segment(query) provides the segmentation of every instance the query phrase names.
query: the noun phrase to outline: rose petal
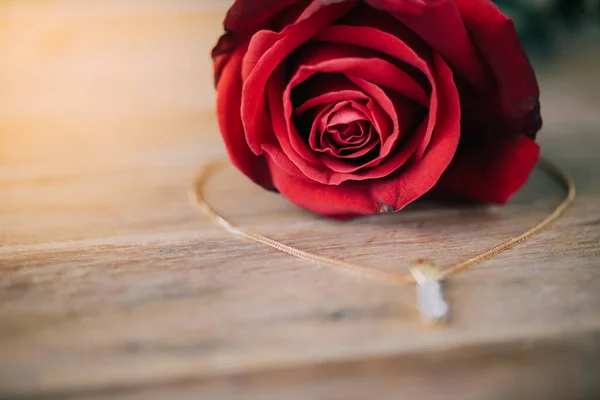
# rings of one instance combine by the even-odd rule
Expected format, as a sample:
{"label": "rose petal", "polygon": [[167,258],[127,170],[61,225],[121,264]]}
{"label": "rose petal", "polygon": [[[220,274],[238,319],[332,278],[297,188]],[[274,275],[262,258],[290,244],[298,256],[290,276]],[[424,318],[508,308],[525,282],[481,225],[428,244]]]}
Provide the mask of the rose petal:
{"label": "rose petal", "polygon": [[[305,56],[298,61],[299,67],[309,71],[331,73],[338,72],[348,76],[362,78],[380,86],[388,88],[424,106],[428,106],[428,95],[412,76],[396,65],[383,58],[387,56],[378,52],[356,46],[315,42],[312,46],[306,46],[301,53]],[[345,29],[350,27],[336,26],[335,28]],[[324,34],[331,28],[326,28]]]}
{"label": "rose petal", "polygon": [[311,99],[307,101],[297,108],[294,113],[296,116],[300,115],[306,111],[319,105],[339,102],[347,100],[366,100],[370,99],[363,93],[358,91],[348,90],[341,90],[343,91],[330,92]]}
{"label": "rose petal", "polygon": [[360,89],[341,73],[318,73],[306,72],[304,76],[300,76],[300,71],[296,70],[291,76],[287,86],[293,86],[291,92],[292,104],[295,109],[302,108],[307,109],[303,105],[308,102],[317,97],[334,95],[338,92],[354,92],[358,94],[358,97],[346,98],[335,100],[326,101],[321,104],[344,100],[349,100],[366,99],[367,97]]}
{"label": "rose petal", "polygon": [[[428,43],[433,49],[443,56],[447,63],[452,66],[453,71],[467,82],[482,90],[489,86],[490,80],[484,68],[480,58],[474,47],[455,4],[454,0],[439,0],[420,2],[421,6],[417,13],[412,10],[407,12],[406,7],[399,3],[404,2],[392,2],[388,0],[367,0],[368,4],[376,8],[390,13]],[[469,2],[468,7],[476,3],[482,3],[482,0],[465,0]],[[418,3],[415,1],[408,1],[412,3]]]}
{"label": "rose petal", "polygon": [[[250,35],[260,30],[268,27],[270,21],[279,13],[299,2],[298,0],[235,0],[226,15],[224,25],[226,30],[238,33]],[[313,13],[317,10],[313,8]],[[305,1],[300,3],[309,3]],[[307,19],[310,15],[305,16]]]}
{"label": "rose petal", "polygon": [[440,97],[447,100],[439,111],[436,130],[427,153],[421,161],[400,170],[388,178],[367,182],[345,182],[339,185],[325,185],[298,178],[284,169],[280,169],[278,163],[270,164],[275,185],[281,193],[294,203],[313,212],[333,218],[376,213],[391,208],[397,211],[424,194],[436,183],[455,153],[460,133],[460,105],[456,88],[452,83],[452,73],[442,59],[436,56],[436,70],[438,74]]}
{"label": "rose petal", "polygon": [[331,161],[333,165],[329,164],[328,165],[333,171],[342,172],[336,170],[334,160],[341,159],[346,160],[336,164],[345,168],[352,159],[361,157],[373,150],[379,143],[375,140],[373,140],[371,135],[368,134],[365,138],[365,142],[355,146],[348,146],[336,152],[330,147],[323,150],[322,152],[332,158],[327,158],[327,162]]}
{"label": "rose petal", "polygon": [[320,134],[327,129],[331,115],[339,110],[344,107],[345,107],[351,103],[348,101],[341,101],[343,102],[334,103],[324,108],[318,112],[314,119],[309,136],[308,141],[311,149],[315,150],[324,147],[322,141],[319,146],[318,142],[323,140],[323,135]]}
{"label": "rose petal", "polygon": [[495,77],[503,116],[509,120],[503,128],[508,133],[523,133],[534,139],[536,133],[541,127],[539,100],[539,88],[535,73],[519,40],[512,21],[501,12],[498,7],[490,1],[455,0],[456,5],[468,30],[471,34],[472,40],[476,45]]}
{"label": "rose petal", "polygon": [[246,42],[254,33],[261,29],[279,30],[274,25],[283,27],[297,20],[311,0],[264,0],[257,1],[251,0],[235,0],[228,12],[224,22],[224,27],[226,31],[212,50],[212,56],[214,64],[214,73],[215,87],[218,83],[223,69],[229,60],[232,52],[241,44]]}
{"label": "rose petal", "polygon": [[366,186],[359,182],[348,182],[335,186],[325,185],[298,178],[288,173],[274,160],[268,160],[272,169],[274,182],[279,191],[288,199],[299,206],[318,214],[334,218],[342,216],[367,215],[376,212],[377,208],[370,196]]}
{"label": "rose petal", "polygon": [[[363,131],[355,137],[359,138],[353,143],[340,143],[345,141],[343,138],[339,137],[339,134],[332,134],[326,131],[322,136],[322,143],[328,145],[316,150],[337,158],[348,160],[364,156],[380,144],[375,134],[372,133],[373,129],[369,122],[365,121],[361,121],[350,124],[351,128]],[[360,125],[369,125],[366,129]],[[332,167],[333,172],[337,170]]]}
{"label": "rose petal", "polygon": [[454,159],[440,180],[438,186],[441,191],[480,202],[503,204],[519,189],[524,185],[538,161],[540,150],[539,146],[532,140],[524,135],[514,137],[502,137],[498,136],[479,143],[470,144],[459,149]]}
{"label": "rose petal", "polygon": [[[312,179],[316,179],[327,180],[327,173],[322,166],[321,160],[307,144],[297,130],[295,125],[289,123],[291,116],[286,111],[285,106],[281,101],[285,86],[285,77],[283,65],[272,76],[267,85],[267,89],[268,93],[267,100],[272,128],[280,148],[304,175]],[[289,103],[289,97],[286,92],[284,96],[284,103]]]}
{"label": "rose petal", "polygon": [[315,40],[337,43],[354,45],[381,52],[416,68],[423,73],[430,82],[432,76],[431,71],[426,61],[404,42],[397,37],[388,33],[370,27],[354,26],[336,25],[328,27],[315,37]]}
{"label": "rose petal", "polygon": [[[302,112],[316,104],[322,104],[322,100],[331,98],[331,102],[347,100],[352,100],[362,97],[368,99],[367,106],[368,112],[364,111],[368,115],[370,120],[378,132],[392,132],[393,128],[392,122],[383,109],[375,102],[370,99],[362,90],[348,78],[341,75],[342,79],[340,79],[338,74],[323,74],[320,76],[331,77],[335,83],[332,87],[324,83],[322,78],[314,82],[310,82],[319,72],[315,66],[303,66],[298,69],[288,85],[284,94],[284,104],[286,115],[288,119],[290,130],[294,129],[291,117],[293,110],[293,106],[289,99],[293,89],[298,88],[301,83],[303,90],[308,89],[313,85],[321,86],[331,90],[340,89],[347,89],[353,93],[346,95],[345,90],[343,90],[338,93],[328,93],[313,99],[308,100],[305,104],[302,104],[298,110]],[[320,93],[320,90],[315,90],[315,94]]]}
{"label": "rose petal", "polygon": [[223,70],[229,62],[231,58],[231,54],[240,46],[245,49],[247,47],[241,45],[241,38],[229,32],[221,36],[217,43],[213,49],[211,54],[214,66],[214,77],[215,87],[218,86]]}
{"label": "rose petal", "polygon": [[435,128],[431,141],[426,152],[421,160],[406,165],[387,178],[374,181],[370,189],[372,195],[384,209],[390,207],[397,211],[424,194],[435,185],[454,157],[460,137],[460,104],[457,90],[452,78],[452,72],[440,56],[434,55],[435,67],[437,75],[438,96],[445,101],[439,104]]}
{"label": "rose petal", "polygon": [[[381,137],[382,147],[380,157],[380,159],[388,154],[397,142],[397,140],[405,127],[400,125],[397,112],[394,103],[386,92],[377,86],[363,79],[351,77],[350,80],[363,90],[381,106],[386,113],[388,118],[392,120],[392,129],[379,131]],[[366,166],[376,165],[370,163]]]}
{"label": "rose petal", "polygon": [[[358,103],[350,101],[345,101],[333,104],[329,107],[324,108],[315,118],[309,138],[309,143],[312,150],[329,154],[336,157],[340,157],[340,152],[331,148],[331,144],[328,140],[328,134],[327,130],[332,126],[343,124],[349,124],[357,121],[368,122],[365,111],[368,111]],[[374,139],[372,144],[364,145],[366,137],[355,146],[347,146],[340,150],[350,151],[357,150],[351,154],[347,154],[344,158],[354,158],[359,157],[367,153],[375,147],[379,141]],[[321,139],[319,145],[317,145],[317,138]]]}
{"label": "rose petal", "polygon": [[[333,156],[343,158],[356,158],[365,155],[381,142],[368,119],[361,119],[350,123],[348,130],[342,134],[339,131],[329,132],[329,127],[326,128],[324,133],[321,134],[321,149],[313,148],[313,149],[322,151]],[[351,101],[350,104],[357,113],[355,117],[359,118],[368,114],[369,110],[364,106],[357,102]],[[314,128],[319,129],[320,121],[327,117],[324,115],[319,114],[315,120]],[[354,128],[361,130],[354,137],[350,132]],[[329,125],[338,121],[330,121]],[[332,136],[333,144],[328,136]]]}
{"label": "rose petal", "polygon": [[[361,2],[339,20],[336,25],[343,26],[347,25],[352,26],[364,27],[372,29],[374,28],[378,30],[389,34],[399,39],[417,54],[421,58],[425,60],[429,63],[432,62],[432,54],[431,47],[421,38],[403,24],[398,22],[398,19],[386,12],[374,8],[362,2]],[[425,83],[416,75],[412,78],[414,78],[421,83]]]}
{"label": "rose petal", "polygon": [[217,118],[225,145],[232,163],[242,172],[255,182],[268,189],[274,189],[265,160],[261,157],[255,156],[250,150],[245,140],[240,114],[240,107],[241,99],[239,95],[242,87],[242,82],[240,74],[240,69],[245,49],[244,45],[231,54],[231,58],[222,71],[221,79],[218,85],[217,98]]}
{"label": "rose petal", "polygon": [[349,148],[350,146],[361,145],[367,141],[371,135],[373,128],[370,122],[365,120],[349,123],[345,130],[339,130],[336,126],[328,128],[327,132],[333,143]]}

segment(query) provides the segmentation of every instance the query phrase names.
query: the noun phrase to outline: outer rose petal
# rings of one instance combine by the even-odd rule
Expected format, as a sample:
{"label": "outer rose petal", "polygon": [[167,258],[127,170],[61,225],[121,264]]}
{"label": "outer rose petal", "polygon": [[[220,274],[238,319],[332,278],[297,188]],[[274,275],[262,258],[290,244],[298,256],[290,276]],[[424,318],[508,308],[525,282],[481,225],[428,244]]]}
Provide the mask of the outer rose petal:
{"label": "outer rose petal", "polygon": [[230,33],[225,33],[227,34],[222,35],[218,42],[212,51],[212,55],[214,66],[214,78],[215,86],[217,86],[224,68],[231,59],[231,54],[240,44],[239,39]]}
{"label": "outer rose petal", "polygon": [[241,66],[243,57],[247,46],[240,46],[231,56],[229,62],[223,67],[221,79],[217,88],[217,116],[220,129],[230,158],[233,164],[256,183],[268,189],[273,188],[268,168],[264,159],[256,156],[251,152],[246,142],[240,115],[242,83],[241,74]]}
{"label": "outer rose petal", "polygon": [[438,187],[442,191],[473,200],[488,203],[504,203],[519,189],[524,185],[538,160],[540,152],[539,146],[535,142],[524,135],[514,137],[498,137],[488,142],[466,147],[459,149],[455,158],[440,180]]}
{"label": "outer rose petal", "polygon": [[[456,74],[479,89],[483,89],[490,85],[490,80],[473,45],[453,0],[416,1],[412,0],[395,1],[385,0],[366,0],[371,6],[388,12],[402,22],[430,45],[435,50],[441,54]],[[478,0],[466,0],[470,2],[475,2]]]}
{"label": "outer rose petal", "polygon": [[279,191],[288,199],[299,206],[318,214],[333,218],[343,219],[353,216],[375,214],[378,209],[367,190],[368,186],[360,182],[346,182],[337,186],[325,185],[298,178],[287,173],[273,162],[268,161],[273,173],[274,182]]}
{"label": "outer rose petal", "polygon": [[[434,0],[430,2],[411,0],[400,2],[385,0],[367,0],[369,4],[391,13],[407,25],[440,52],[461,77],[472,85],[470,91],[461,94],[467,112],[464,116],[463,127],[466,133],[461,140],[461,148],[440,183],[440,189],[476,200],[487,202],[504,202],[524,184],[538,158],[539,149],[536,144],[518,137],[521,133],[533,138],[541,126],[539,102],[539,90],[535,74],[519,41],[512,21],[490,0]],[[485,66],[489,72],[484,75],[475,70],[468,74],[469,68],[479,69],[479,65]],[[474,54],[474,47],[481,56]],[[484,168],[490,168],[487,174]]]}
{"label": "outer rose petal", "polygon": [[[509,134],[523,133],[533,138],[542,125],[539,113],[539,91],[534,72],[518,39],[512,20],[505,16],[491,0],[431,0],[427,1],[415,0],[366,0],[371,6],[388,12],[407,25],[442,55],[454,71],[456,76],[471,84],[471,91],[479,92],[480,97],[485,97],[484,103],[490,104],[487,108],[496,107],[495,92],[499,92],[502,112],[490,123]],[[477,99],[472,99],[474,103],[481,102]]]}
{"label": "outer rose petal", "polygon": [[339,0],[335,1],[327,0],[235,0],[233,4],[228,11],[225,20],[224,25],[227,30],[251,35],[261,29],[274,17],[279,13],[289,7],[300,4],[306,6],[299,19],[306,19],[323,7],[335,2],[339,3],[344,2],[354,2],[357,0]]}
{"label": "outer rose petal", "polygon": [[226,33],[222,36],[212,52],[212,56],[215,66],[214,71],[215,86],[219,81],[222,69],[229,60],[231,54],[239,44],[248,40],[253,34],[262,29],[268,28],[271,22],[276,22],[282,26],[293,23],[299,17],[303,19],[309,17],[320,8],[328,3],[327,1],[315,0],[235,0],[233,4],[228,11],[224,23]]}
{"label": "outer rose petal", "polygon": [[489,133],[478,139],[476,134],[465,140],[448,170],[441,179],[439,188],[444,191],[482,202],[503,203],[525,183],[539,157],[539,146],[522,135],[534,138],[541,125],[539,101],[539,89],[535,74],[519,41],[512,21],[504,15],[490,0],[455,0],[464,22],[479,50],[485,59],[496,80],[500,108],[496,117],[488,122],[496,125],[488,128]]}
{"label": "outer rose petal", "polygon": [[533,139],[541,126],[541,121],[539,103],[539,88],[534,71],[520,43],[515,30],[513,21],[504,15],[495,4],[488,0],[454,0],[465,24],[480,52],[489,66],[497,82],[503,114],[509,120],[505,129],[514,131],[506,133],[525,134]]}

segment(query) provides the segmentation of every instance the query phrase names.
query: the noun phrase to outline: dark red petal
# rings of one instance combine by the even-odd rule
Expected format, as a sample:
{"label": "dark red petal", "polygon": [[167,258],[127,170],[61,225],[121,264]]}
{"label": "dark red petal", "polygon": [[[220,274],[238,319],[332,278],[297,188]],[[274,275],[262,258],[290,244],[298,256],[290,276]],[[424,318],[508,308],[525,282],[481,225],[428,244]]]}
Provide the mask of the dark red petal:
{"label": "dark red petal", "polygon": [[416,68],[422,72],[426,77],[430,78],[431,76],[429,67],[426,61],[422,58],[404,42],[397,37],[388,33],[370,27],[337,25],[328,27],[316,37],[316,40],[324,41],[328,42],[353,45],[377,51],[392,57]]}
{"label": "dark red petal", "polygon": [[537,163],[540,152],[539,146],[532,140],[522,135],[515,137],[496,137],[483,143],[474,144],[460,148],[455,157],[438,184],[438,188],[442,191],[475,201],[503,204],[520,188],[525,184],[530,174]]}
{"label": "dark red petal", "polygon": [[460,136],[460,104],[457,90],[454,84],[451,70],[439,55],[434,55],[435,67],[437,79],[436,80],[439,101],[435,127],[429,146],[421,159],[408,163],[387,178],[374,181],[371,188],[371,195],[382,205],[382,209],[392,207],[396,212],[429,191],[438,181],[455,155]]}
{"label": "dark red petal", "polygon": [[217,90],[217,117],[221,133],[230,158],[233,164],[242,172],[255,182],[264,187],[269,189],[273,188],[268,168],[262,157],[257,157],[251,152],[245,139],[240,113],[242,83],[240,73],[242,59],[245,52],[245,45],[232,53],[230,61],[224,66]]}
{"label": "dark red petal", "polygon": [[212,55],[214,66],[214,78],[215,86],[218,85],[223,70],[231,58],[231,54],[241,45],[239,38],[229,32],[222,35],[212,51]]}
{"label": "dark red petal", "polygon": [[420,15],[426,7],[435,6],[446,2],[449,0],[400,0],[402,1],[394,0],[365,0],[366,3],[375,8],[390,13],[390,14],[399,13],[411,15]]}
{"label": "dark red petal", "polygon": [[298,16],[296,20],[298,22],[308,19],[325,7],[332,5],[332,3],[348,3],[349,8],[356,3],[357,0],[253,0],[234,0],[233,4],[228,11],[225,18],[224,25],[226,30],[246,35],[251,35],[260,30],[269,27],[271,21],[277,20],[282,16],[278,14],[290,7],[299,9],[294,11]]}
{"label": "dark red petal", "polygon": [[[429,44],[433,49],[439,53],[452,68],[456,75],[460,76],[465,81],[480,89],[489,88],[490,80],[478,54],[474,47],[455,4],[454,0],[414,1],[405,1],[396,2],[381,0],[367,0],[367,3],[376,8],[389,12]],[[399,3],[420,3],[420,9],[416,13],[412,10],[407,11],[405,6]],[[468,7],[475,3],[481,2],[481,0],[464,0],[469,3]]]}
{"label": "dark red petal", "polygon": [[231,54],[239,45],[248,41],[254,33],[261,29],[280,30],[286,26],[295,22],[312,0],[280,0],[274,1],[236,0],[229,10],[224,23],[226,32],[220,39],[212,52],[212,56],[214,64],[214,75],[215,85],[217,85],[223,68],[228,61]]}
{"label": "dark red petal", "polygon": [[428,103],[426,91],[413,77],[401,68],[378,56],[381,53],[397,59],[420,70],[424,73],[428,70],[426,61],[419,56],[403,42],[399,38],[373,28],[359,26],[337,25],[326,29],[317,36],[316,40],[333,43],[332,45],[315,48],[312,56],[302,64],[324,64],[328,61],[347,59],[362,59],[367,60],[371,63],[369,68],[356,69],[361,66],[351,64],[347,66],[346,74],[363,78],[395,91],[411,99],[424,106]]}
{"label": "dark red petal", "polygon": [[535,73],[517,36],[513,21],[504,15],[495,4],[488,0],[455,0],[456,5],[473,40],[494,75],[503,113],[509,120],[505,127],[508,134],[521,133],[533,138],[541,126],[541,121],[539,105],[539,89]]}
{"label": "dark red petal", "polygon": [[426,42],[403,24],[398,22],[398,19],[394,17],[387,12],[375,9],[363,2],[357,5],[338,22],[335,24],[342,26],[347,25],[374,28],[378,30],[392,35],[398,38],[422,58],[431,63],[431,48]]}
{"label": "dark red petal", "polygon": [[297,0],[235,0],[233,4],[227,12],[224,23],[225,29],[238,33],[250,35],[263,28],[268,24],[269,20],[288,7],[300,1]]}

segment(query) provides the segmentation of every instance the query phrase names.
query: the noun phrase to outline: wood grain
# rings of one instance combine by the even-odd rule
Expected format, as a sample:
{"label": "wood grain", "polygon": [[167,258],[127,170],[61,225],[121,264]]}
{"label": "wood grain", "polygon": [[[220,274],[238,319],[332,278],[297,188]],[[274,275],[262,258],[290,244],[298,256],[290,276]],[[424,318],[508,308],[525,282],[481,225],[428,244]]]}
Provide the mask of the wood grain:
{"label": "wood grain", "polygon": [[[396,399],[590,399],[600,396],[600,213],[598,105],[597,51],[573,46],[551,65],[541,65],[546,127],[540,138],[544,151],[575,177],[580,195],[575,205],[552,229],[448,283],[448,296],[453,306],[452,324],[444,329],[425,330],[418,322],[411,288],[368,281],[299,260],[230,236],[204,219],[187,203],[186,192],[201,161],[224,152],[214,119],[209,50],[219,34],[224,4],[186,1],[89,1],[84,8],[79,1],[6,1],[0,4],[0,188],[0,398],[117,398]],[[418,257],[431,257],[444,264],[461,260],[529,227],[547,214],[561,197],[560,188],[539,172],[506,207],[419,203],[401,213],[338,224],[313,216],[252,185],[231,168],[210,182],[210,200],[236,223],[302,249],[401,272]]]}

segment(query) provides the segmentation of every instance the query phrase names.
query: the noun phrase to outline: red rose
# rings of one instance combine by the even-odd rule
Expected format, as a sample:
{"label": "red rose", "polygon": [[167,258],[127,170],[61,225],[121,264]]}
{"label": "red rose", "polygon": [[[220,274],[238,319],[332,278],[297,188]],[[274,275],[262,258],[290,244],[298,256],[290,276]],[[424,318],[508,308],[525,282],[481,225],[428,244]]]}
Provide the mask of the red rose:
{"label": "red rose", "polygon": [[513,24],[490,0],[236,0],[225,18],[226,32],[213,51],[217,89],[217,111],[220,128],[231,160],[246,175],[265,188],[276,190],[298,205],[321,215],[340,218],[399,210],[435,187],[437,191],[484,202],[503,203],[525,183],[539,156],[539,148],[533,140],[541,125],[537,79],[516,35]]}

